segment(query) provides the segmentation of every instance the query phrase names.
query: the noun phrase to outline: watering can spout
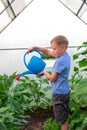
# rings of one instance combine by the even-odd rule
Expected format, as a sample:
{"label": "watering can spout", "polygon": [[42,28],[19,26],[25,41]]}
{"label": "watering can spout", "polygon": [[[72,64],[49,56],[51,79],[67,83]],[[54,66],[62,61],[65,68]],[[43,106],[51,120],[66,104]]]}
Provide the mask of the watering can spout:
{"label": "watering can spout", "polygon": [[29,70],[27,71],[25,71],[21,73],[17,76],[16,77],[15,79],[19,81],[21,76],[23,76],[29,74],[34,74]]}

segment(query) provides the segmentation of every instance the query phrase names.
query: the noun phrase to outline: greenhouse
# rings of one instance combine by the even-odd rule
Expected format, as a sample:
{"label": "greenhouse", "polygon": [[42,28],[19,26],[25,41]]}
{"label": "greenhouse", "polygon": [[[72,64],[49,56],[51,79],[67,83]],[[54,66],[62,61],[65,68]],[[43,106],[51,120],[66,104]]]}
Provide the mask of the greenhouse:
{"label": "greenhouse", "polygon": [[[87,130],[87,0],[0,0],[0,61],[1,59],[0,68],[0,130]],[[67,58],[63,60],[63,63],[67,65],[69,70],[67,78],[69,86],[70,96],[69,107],[69,111],[65,109],[67,107],[59,103],[58,106],[63,106],[62,114],[65,110],[67,114],[68,112],[67,121],[58,123],[56,122],[55,117],[53,98],[53,93],[52,84],[56,82],[56,81],[61,74],[63,79],[66,77],[63,72],[55,72],[54,67],[56,63],[55,60],[60,59],[63,55],[56,56],[55,51],[56,49],[55,44],[56,40],[55,39],[57,35],[68,40],[69,45],[65,46],[65,44],[59,45],[62,50],[56,54],[65,54],[65,52],[61,52],[65,49],[67,53],[71,60],[69,64]],[[64,124],[68,122],[68,126]],[[62,95],[66,95],[64,92]],[[54,78],[51,76],[54,75]]]}

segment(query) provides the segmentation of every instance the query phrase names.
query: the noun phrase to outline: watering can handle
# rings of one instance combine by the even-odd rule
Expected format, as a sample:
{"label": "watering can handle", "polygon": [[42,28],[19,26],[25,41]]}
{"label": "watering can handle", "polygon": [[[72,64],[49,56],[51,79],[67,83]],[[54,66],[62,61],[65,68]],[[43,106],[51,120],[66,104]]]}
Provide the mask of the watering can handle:
{"label": "watering can handle", "polygon": [[[28,66],[26,62],[26,55],[30,53],[28,52],[27,51],[24,55],[23,59],[24,61],[25,66],[28,68]],[[30,52],[33,52],[34,51],[40,54],[40,58],[42,58],[42,55],[40,51],[39,50],[35,50],[35,49]]]}

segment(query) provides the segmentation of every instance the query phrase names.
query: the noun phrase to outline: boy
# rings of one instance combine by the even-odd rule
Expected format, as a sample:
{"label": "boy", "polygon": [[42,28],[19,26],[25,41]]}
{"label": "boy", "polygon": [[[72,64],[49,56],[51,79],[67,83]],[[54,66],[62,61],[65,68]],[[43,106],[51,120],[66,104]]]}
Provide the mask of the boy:
{"label": "boy", "polygon": [[56,58],[52,71],[52,72],[50,75],[48,72],[44,71],[40,73],[41,77],[43,75],[47,76],[45,77],[51,81],[52,91],[53,103],[55,119],[56,119],[57,123],[60,123],[61,127],[61,130],[69,130],[69,127],[67,119],[68,118],[69,110],[68,106],[69,104],[70,92],[68,83],[68,79],[70,68],[70,58],[67,52],[66,51],[69,43],[68,42],[67,38],[65,36],[59,35],[55,37],[51,40],[51,46],[52,50],[49,50],[45,48],[41,47],[34,46],[30,48],[28,48],[28,50],[29,52],[34,49],[40,50],[40,51]]}

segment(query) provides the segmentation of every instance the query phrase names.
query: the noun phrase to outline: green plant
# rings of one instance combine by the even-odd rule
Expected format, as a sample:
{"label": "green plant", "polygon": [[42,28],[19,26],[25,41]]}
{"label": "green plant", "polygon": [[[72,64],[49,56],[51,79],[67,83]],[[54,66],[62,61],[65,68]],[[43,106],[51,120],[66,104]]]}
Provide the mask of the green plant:
{"label": "green plant", "polygon": [[86,79],[87,73],[87,42],[83,42],[81,46],[77,48],[78,53],[73,55],[73,59],[75,62],[76,66],[74,66],[74,70],[73,68],[74,74],[73,73],[72,77],[69,82],[71,87],[71,92],[70,107],[72,112],[73,112],[72,116],[69,116],[70,129],[75,130],[86,130],[87,126],[87,77]]}
{"label": "green plant", "polygon": [[[18,85],[15,90],[15,95],[13,96],[19,95],[19,97],[22,93],[23,95],[23,99],[24,98],[28,100],[28,108],[33,111],[34,110],[38,109],[38,107],[44,108],[44,109],[51,105],[52,105],[51,95],[51,91],[49,83],[47,79],[43,78],[39,77],[41,76],[36,76],[35,79],[30,79],[29,77],[25,76],[21,79],[21,84]],[[23,100],[22,98],[22,103],[23,101]]]}
{"label": "green plant", "polygon": [[60,126],[58,125],[54,119],[50,118],[46,120],[45,123],[44,130],[60,130]]}
{"label": "green plant", "polygon": [[70,104],[71,111],[73,111],[72,117],[71,114],[69,117],[70,129],[82,130],[86,128],[87,126],[87,78],[83,78],[78,84],[72,87],[74,89],[71,89],[71,93]]}
{"label": "green plant", "polygon": [[6,102],[8,99],[8,93],[9,87],[12,83],[16,75],[16,72],[14,73],[10,76],[6,75],[7,74],[1,75],[0,76],[0,107],[4,106]]}
{"label": "green plant", "polygon": [[49,81],[48,83],[47,79],[36,76],[35,79],[30,78],[26,76],[22,77],[20,81],[20,82],[17,83],[13,92],[13,95],[11,95],[9,89],[12,85],[13,81],[15,81],[16,73],[14,73],[10,76],[6,75],[7,74],[1,75],[0,76],[0,121],[7,129],[8,130],[18,130],[23,127],[23,123],[27,123],[28,122],[24,119],[27,117],[28,117],[26,111],[30,111],[30,113],[35,110],[39,108],[38,107],[44,108],[44,109],[52,105],[51,95]]}
{"label": "green plant", "polygon": [[54,57],[50,56],[45,53],[43,53],[42,56],[42,58],[47,60],[52,59],[54,59]]}

